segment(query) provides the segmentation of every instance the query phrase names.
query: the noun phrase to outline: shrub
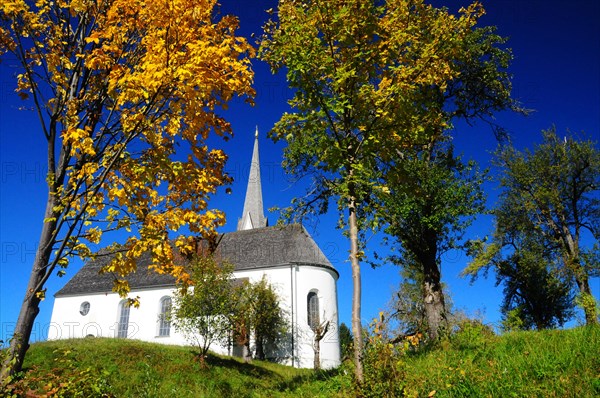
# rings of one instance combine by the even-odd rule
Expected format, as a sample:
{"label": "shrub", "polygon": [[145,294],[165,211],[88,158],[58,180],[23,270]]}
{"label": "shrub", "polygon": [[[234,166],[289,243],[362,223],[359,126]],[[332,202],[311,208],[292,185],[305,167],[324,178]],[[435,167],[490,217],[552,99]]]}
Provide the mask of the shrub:
{"label": "shrub", "polygon": [[405,376],[406,372],[405,353],[409,345],[408,341],[402,345],[392,344],[387,334],[387,324],[382,313],[379,319],[374,321],[371,325],[368,338],[365,347],[363,360],[364,370],[364,382],[359,387],[359,395],[366,398],[370,397],[379,398],[403,396],[403,392],[405,387]]}
{"label": "shrub", "polygon": [[59,357],[55,358],[56,366],[49,372],[41,372],[36,366],[26,372],[19,373],[4,387],[4,391],[0,391],[0,397],[40,396],[45,397],[96,397],[101,398],[114,397],[111,387],[107,380],[108,372],[95,370],[89,367],[84,368],[79,365],[74,350],[56,350],[55,354]]}
{"label": "shrub", "polygon": [[456,330],[450,336],[450,340],[452,344],[456,349],[463,350],[482,348],[496,336],[492,328],[478,320],[470,319],[465,319],[457,324]]}

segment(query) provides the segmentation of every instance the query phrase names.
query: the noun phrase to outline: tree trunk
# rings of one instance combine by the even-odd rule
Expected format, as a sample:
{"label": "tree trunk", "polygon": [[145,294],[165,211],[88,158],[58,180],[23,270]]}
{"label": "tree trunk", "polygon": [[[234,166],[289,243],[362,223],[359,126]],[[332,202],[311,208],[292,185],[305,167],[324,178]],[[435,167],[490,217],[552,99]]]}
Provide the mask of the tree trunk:
{"label": "tree trunk", "polygon": [[566,252],[563,256],[565,263],[570,266],[570,268],[574,274],[575,280],[579,290],[583,302],[582,303],[587,325],[597,325],[598,321],[596,303],[591,291],[589,284],[589,277],[587,272],[581,264],[579,245],[579,238],[577,233],[575,238],[574,238],[568,228],[564,226],[563,230],[564,234],[563,240],[566,247]]}
{"label": "tree trunk", "polygon": [[428,327],[428,334],[430,339],[435,340],[439,338],[440,332],[444,327],[446,322],[445,305],[443,293],[441,290],[441,284],[439,282],[434,282],[426,279],[424,283],[424,306]]}
{"label": "tree trunk", "polygon": [[446,315],[445,302],[441,282],[441,274],[436,259],[435,253],[424,257],[422,261],[424,274],[423,298],[425,314],[427,322],[428,334],[430,339],[435,340],[439,338],[440,332],[446,324]]}
{"label": "tree trunk", "polygon": [[250,348],[250,340],[251,339],[247,338],[246,339],[243,346],[243,359],[245,363],[250,363],[252,360],[252,356]]}
{"label": "tree trunk", "polygon": [[314,370],[321,370],[320,351],[320,341],[324,338],[328,331],[330,322],[328,320],[324,323],[315,328],[314,333],[313,345],[314,355],[314,361],[313,366]]}
{"label": "tree trunk", "polygon": [[[591,291],[589,283],[589,279],[583,271],[580,275],[576,275],[575,279],[579,289],[581,295],[583,300],[583,308],[586,320],[586,325],[598,325],[597,309],[597,305]],[[587,299],[584,297],[591,298],[591,300],[585,300]]]}
{"label": "tree trunk", "polygon": [[54,242],[52,236],[56,226],[55,216],[53,212],[54,202],[51,196],[48,197],[44,220],[52,220],[44,223],[34,262],[27,287],[13,335],[0,373],[0,385],[4,384],[9,376],[13,375],[21,370],[26,353],[29,347],[29,342],[34,323],[39,311],[40,298],[35,294],[43,289],[43,281],[46,273],[52,271],[47,269],[47,265],[51,255]]}
{"label": "tree trunk", "polygon": [[256,358],[260,360],[264,360],[265,358],[263,340],[259,334],[255,332],[256,357]]}
{"label": "tree trunk", "polygon": [[350,258],[352,270],[353,286],[352,317],[352,328],[354,336],[354,353],[355,375],[356,379],[359,384],[364,381],[362,358],[363,345],[362,338],[361,311],[361,279],[358,246],[358,230],[356,210],[356,200],[351,191],[351,197],[349,203],[349,217],[348,217],[350,233]]}
{"label": "tree trunk", "polygon": [[320,370],[321,366],[320,357],[320,340],[316,340],[316,336],[313,342],[314,358],[313,366],[314,370]]}

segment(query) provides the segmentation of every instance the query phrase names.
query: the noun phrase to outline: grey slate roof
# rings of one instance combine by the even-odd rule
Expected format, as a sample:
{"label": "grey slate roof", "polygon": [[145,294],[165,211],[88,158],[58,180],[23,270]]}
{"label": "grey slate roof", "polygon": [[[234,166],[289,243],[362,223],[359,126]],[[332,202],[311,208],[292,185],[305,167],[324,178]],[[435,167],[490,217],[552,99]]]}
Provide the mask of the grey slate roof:
{"label": "grey slate roof", "polygon": [[[277,226],[232,232],[221,235],[217,250],[217,255],[233,264],[236,271],[269,268],[293,264],[317,266],[327,268],[338,273],[302,225],[297,224],[282,226]],[[94,293],[107,293],[112,291],[114,277],[109,274],[98,274],[99,270],[111,260],[111,255],[101,255],[107,252],[101,250],[98,257],[94,260],[89,262],[60,290],[55,295],[56,297]],[[166,275],[160,275],[147,269],[151,261],[149,253],[145,253],[138,261],[138,271],[127,277],[132,290],[155,287],[174,286],[175,282],[173,277]]]}

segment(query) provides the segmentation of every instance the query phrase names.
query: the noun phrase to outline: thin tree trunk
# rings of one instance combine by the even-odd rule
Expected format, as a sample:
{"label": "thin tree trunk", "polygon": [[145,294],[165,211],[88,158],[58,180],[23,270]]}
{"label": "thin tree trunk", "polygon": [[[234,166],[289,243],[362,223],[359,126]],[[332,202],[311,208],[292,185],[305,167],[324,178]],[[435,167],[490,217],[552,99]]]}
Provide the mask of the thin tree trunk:
{"label": "thin tree trunk", "polygon": [[257,333],[255,333],[256,356],[256,358],[260,360],[264,360],[265,358],[264,350],[263,341],[262,337]]}
{"label": "thin tree trunk", "polygon": [[243,359],[245,363],[249,363],[252,362],[252,356],[250,348],[250,341],[249,337],[246,337],[243,347]]}
{"label": "thin tree trunk", "polygon": [[330,323],[328,320],[324,323],[315,328],[314,333],[313,345],[314,355],[314,359],[313,366],[314,370],[321,370],[320,351],[320,341],[324,338],[328,331]]}
{"label": "thin tree trunk", "polygon": [[354,336],[354,354],[355,376],[358,383],[362,383],[364,379],[362,359],[363,344],[362,339],[361,310],[361,281],[360,266],[358,252],[358,230],[356,210],[356,200],[352,192],[349,204],[349,216],[348,218],[350,231],[350,258],[352,270],[353,286],[352,317],[352,328]]}
{"label": "thin tree trunk", "polygon": [[34,262],[28,284],[19,315],[6,357],[2,365],[2,369],[0,373],[0,385],[4,384],[9,376],[13,375],[21,370],[26,353],[29,347],[29,342],[33,326],[39,311],[40,298],[35,294],[43,288],[42,281],[46,275],[48,262],[53,248],[52,236],[56,226],[56,221],[52,218],[55,216],[53,212],[54,202],[51,196],[49,196],[44,219],[49,220],[44,223]]}

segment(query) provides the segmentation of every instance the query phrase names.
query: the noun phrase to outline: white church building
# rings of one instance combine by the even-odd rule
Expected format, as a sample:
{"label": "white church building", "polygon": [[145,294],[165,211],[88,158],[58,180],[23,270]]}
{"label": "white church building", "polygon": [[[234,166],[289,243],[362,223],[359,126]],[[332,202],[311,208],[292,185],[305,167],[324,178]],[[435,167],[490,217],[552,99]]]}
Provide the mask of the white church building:
{"label": "white church building", "polygon": [[[282,348],[272,357],[283,363],[297,367],[312,368],[314,357],[313,345],[314,333],[308,325],[330,320],[329,332],[320,342],[321,367],[330,368],[340,365],[340,346],[338,330],[337,280],[338,273],[302,225],[268,226],[263,207],[257,132],[255,138],[250,173],[242,216],[239,220],[237,231],[223,234],[216,249],[219,256],[234,265],[234,278],[246,278],[251,282],[258,282],[265,276],[278,294],[281,307],[287,318],[290,329]],[[113,276],[97,273],[110,260],[110,256],[100,256],[85,265],[63,288],[56,292],[48,339],[80,338],[89,336],[137,339],[157,343],[184,345],[188,343],[183,335],[161,315],[170,309],[175,289],[174,278],[147,270],[149,255],[138,260],[138,271],[128,277],[132,296],[140,296],[140,308],[127,307],[123,299],[112,291]],[[239,347],[211,345],[211,350],[219,354],[234,355],[239,352]]]}

